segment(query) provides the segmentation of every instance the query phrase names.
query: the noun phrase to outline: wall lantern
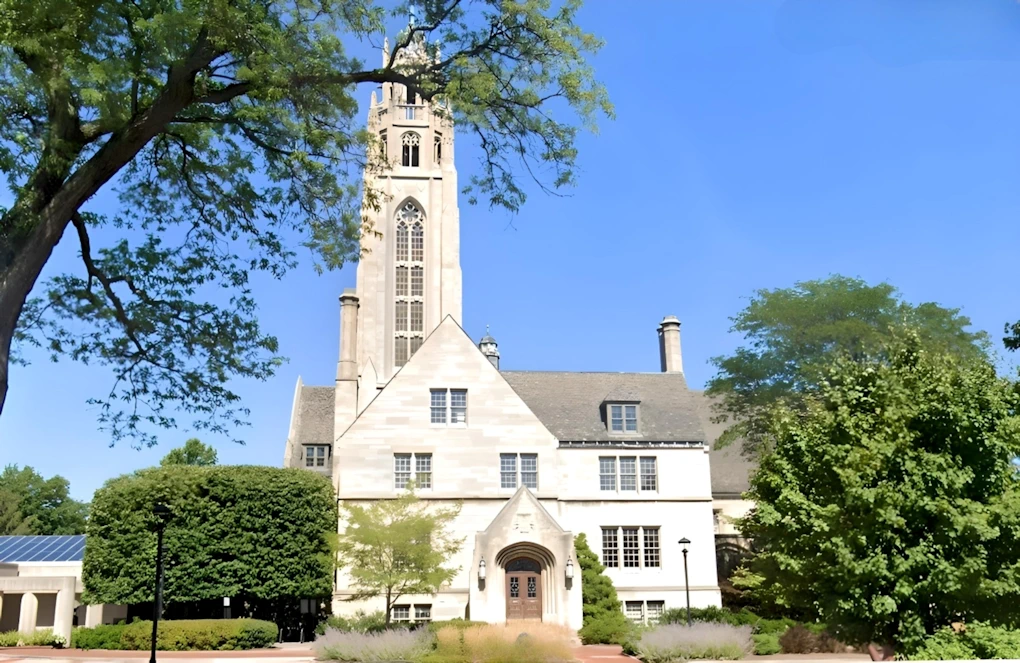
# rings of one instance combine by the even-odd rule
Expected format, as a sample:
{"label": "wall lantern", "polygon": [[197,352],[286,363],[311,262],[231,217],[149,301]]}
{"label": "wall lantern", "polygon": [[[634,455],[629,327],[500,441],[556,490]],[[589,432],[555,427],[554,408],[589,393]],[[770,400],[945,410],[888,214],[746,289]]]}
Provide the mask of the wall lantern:
{"label": "wall lantern", "polygon": [[478,576],[479,580],[485,580],[486,576],[486,565],[484,559],[481,559],[479,563]]}
{"label": "wall lantern", "polygon": [[568,558],[565,569],[566,577],[567,580],[571,580],[573,577],[573,562],[571,558]]}

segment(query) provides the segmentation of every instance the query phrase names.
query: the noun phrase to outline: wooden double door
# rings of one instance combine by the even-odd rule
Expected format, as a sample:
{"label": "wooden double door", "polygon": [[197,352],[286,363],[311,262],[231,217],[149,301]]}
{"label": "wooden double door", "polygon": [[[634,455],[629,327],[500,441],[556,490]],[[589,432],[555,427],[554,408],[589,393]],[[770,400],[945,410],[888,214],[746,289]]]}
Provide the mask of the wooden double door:
{"label": "wooden double door", "polygon": [[539,563],[529,558],[517,558],[506,564],[506,610],[507,620],[529,620],[542,621],[542,588],[541,567]]}

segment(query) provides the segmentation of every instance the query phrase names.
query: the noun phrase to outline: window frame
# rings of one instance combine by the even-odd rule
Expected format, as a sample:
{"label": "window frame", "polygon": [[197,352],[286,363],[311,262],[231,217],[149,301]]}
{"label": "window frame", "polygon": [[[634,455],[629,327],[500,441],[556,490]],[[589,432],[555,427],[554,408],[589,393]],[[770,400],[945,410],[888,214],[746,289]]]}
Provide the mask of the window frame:
{"label": "window frame", "polygon": [[[607,432],[613,436],[636,436],[641,434],[640,415],[640,403],[636,402],[614,401],[610,401],[606,403],[606,424]],[[614,421],[619,420],[621,428],[618,430],[614,430]],[[633,422],[633,430],[628,430],[628,424]],[[616,417],[615,413],[618,408],[621,416]],[[631,410],[634,416],[627,416]]]}
{"label": "window frame", "polygon": [[[658,493],[658,470],[657,455],[599,455],[599,493],[609,492],[634,494],[651,493]],[[624,472],[625,461],[633,460],[633,472]],[[634,487],[625,487],[625,477],[632,478]],[[612,475],[605,472],[611,462],[614,471]],[[649,473],[643,471],[650,465],[655,472]],[[612,476],[612,483],[607,479]],[[644,487],[650,484],[651,488]],[[650,482],[645,480],[650,478]]]}
{"label": "window frame", "polygon": [[[601,560],[604,567],[631,571],[662,568],[662,538],[660,526],[642,526],[602,526],[602,541]],[[655,546],[648,546],[653,532]],[[611,541],[615,544],[611,550],[609,547]],[[628,564],[628,555],[634,563]],[[629,547],[628,543],[636,544]],[[648,563],[653,559],[655,563]]]}
{"label": "window frame", "polygon": [[[414,481],[416,490],[432,490],[434,483],[434,455],[432,451],[411,452],[405,451],[394,451],[393,456],[393,491],[406,490],[409,482]],[[398,470],[398,461],[407,461],[406,470]],[[419,470],[422,465],[419,460],[427,460],[428,470]],[[428,485],[424,485],[420,478],[423,474],[427,476]],[[398,476],[406,475],[403,485],[399,483]]]}
{"label": "window frame", "polygon": [[[437,427],[466,428],[467,424],[469,402],[468,397],[469,389],[458,387],[440,387],[438,388],[430,388],[429,413],[430,426]],[[454,397],[463,397],[458,402],[464,405],[454,404]],[[442,394],[442,403],[437,402],[437,397]]]}
{"label": "window frame", "polygon": [[[417,603],[405,603],[401,604],[393,605],[390,610],[391,622],[407,623],[412,624],[428,623],[432,621],[431,615],[433,604]],[[397,617],[396,610],[406,610],[407,617]],[[427,616],[423,617],[419,617],[419,612],[427,611]]]}
{"label": "window frame", "polygon": [[[538,452],[499,452],[500,490],[515,491],[523,485],[534,491],[538,491],[540,484],[540,458]],[[534,470],[524,470],[525,460],[534,462]],[[533,486],[525,483],[525,475],[533,475]],[[505,465],[505,461],[513,461],[513,469],[507,469],[510,465]],[[508,485],[507,479],[512,475],[513,479],[513,486]]]}
{"label": "window frame", "polygon": [[[329,467],[329,461],[331,457],[331,445],[321,444],[303,444],[302,456],[304,463],[303,467],[306,469],[325,469]],[[316,461],[322,460],[321,464]],[[315,451],[322,452],[317,454]],[[312,463],[308,464],[311,459]]]}

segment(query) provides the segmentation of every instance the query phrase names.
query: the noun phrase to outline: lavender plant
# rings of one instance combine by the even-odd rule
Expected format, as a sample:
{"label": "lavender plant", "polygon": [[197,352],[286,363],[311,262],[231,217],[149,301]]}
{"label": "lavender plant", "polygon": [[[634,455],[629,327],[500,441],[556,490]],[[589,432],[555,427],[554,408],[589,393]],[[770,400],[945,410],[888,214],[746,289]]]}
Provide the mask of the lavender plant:
{"label": "lavender plant", "polygon": [[695,623],[690,627],[679,624],[661,625],[643,632],[635,647],[640,658],[646,663],[666,663],[694,659],[733,660],[742,658],[752,650],[752,626],[736,626],[718,623]]}
{"label": "lavender plant", "polygon": [[330,628],[322,635],[317,638],[313,646],[318,659],[355,663],[416,663],[432,650],[433,635],[426,629],[416,631],[400,630],[391,630],[375,633],[364,633],[348,632]]}

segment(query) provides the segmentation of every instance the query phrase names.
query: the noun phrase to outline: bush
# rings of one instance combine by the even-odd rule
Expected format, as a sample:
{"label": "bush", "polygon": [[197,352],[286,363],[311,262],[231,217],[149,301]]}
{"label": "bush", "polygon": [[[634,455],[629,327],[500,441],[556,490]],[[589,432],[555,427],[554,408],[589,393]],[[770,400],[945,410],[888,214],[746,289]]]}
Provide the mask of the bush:
{"label": "bush", "polygon": [[71,648],[79,649],[118,650],[123,649],[121,638],[126,625],[121,623],[116,625],[100,625],[93,628],[78,627],[72,630]]}
{"label": "bush", "polygon": [[386,630],[379,632],[363,632],[345,631],[329,628],[325,633],[317,638],[313,646],[318,659],[362,663],[386,663],[397,661],[417,662],[421,660],[432,650],[433,636],[431,632],[425,629],[416,631],[404,630]]}
{"label": "bush", "polygon": [[436,650],[425,658],[425,663],[556,663],[573,660],[570,631],[566,628],[549,624],[532,623],[525,625],[488,625],[465,628],[441,628],[436,634]]}
{"label": "bush", "polygon": [[66,645],[65,639],[55,634],[50,630],[40,630],[31,632],[23,633],[15,631],[0,633],[0,647],[29,646],[39,646],[62,647]]}
{"label": "bush", "polygon": [[322,635],[330,628],[343,632],[360,633],[372,633],[386,630],[385,612],[381,611],[369,613],[359,610],[353,616],[331,615],[324,621],[319,623],[316,629],[316,635]]}
{"label": "bush", "polygon": [[[170,651],[251,649],[269,647],[275,643],[278,633],[277,626],[270,622],[251,619],[197,619],[193,620],[174,620],[160,621],[157,636],[157,649]],[[150,648],[152,621],[137,621],[123,627],[121,638],[121,648],[129,650],[146,650]]]}
{"label": "bush", "polygon": [[1000,659],[1020,659],[1020,631],[994,626],[985,623],[975,622],[964,626],[957,631],[950,627],[944,627],[925,639],[920,648],[910,653],[909,658],[916,660]]}
{"label": "bush", "polygon": [[752,650],[752,628],[748,626],[735,626],[727,624],[699,622],[690,627],[676,624],[659,626],[644,632],[634,645],[638,655],[645,663],[672,663],[678,660],[700,659],[733,660],[742,658]]}
{"label": "bush", "polygon": [[824,624],[796,624],[785,631],[778,640],[784,654],[833,653],[844,653],[847,648],[828,632]]}
{"label": "bush", "polygon": [[583,644],[622,644],[632,636],[635,630],[635,625],[620,611],[619,613],[605,613],[591,619],[586,618],[584,624],[578,633]]}
{"label": "bush", "polygon": [[434,634],[441,629],[447,627],[451,627],[460,629],[464,629],[479,626],[484,626],[488,625],[488,622],[473,621],[459,618],[429,622],[428,627]]}
{"label": "bush", "polygon": [[752,635],[754,649],[753,650],[755,655],[768,655],[777,654],[782,652],[782,648],[779,641],[779,636],[774,633],[760,633]]}

